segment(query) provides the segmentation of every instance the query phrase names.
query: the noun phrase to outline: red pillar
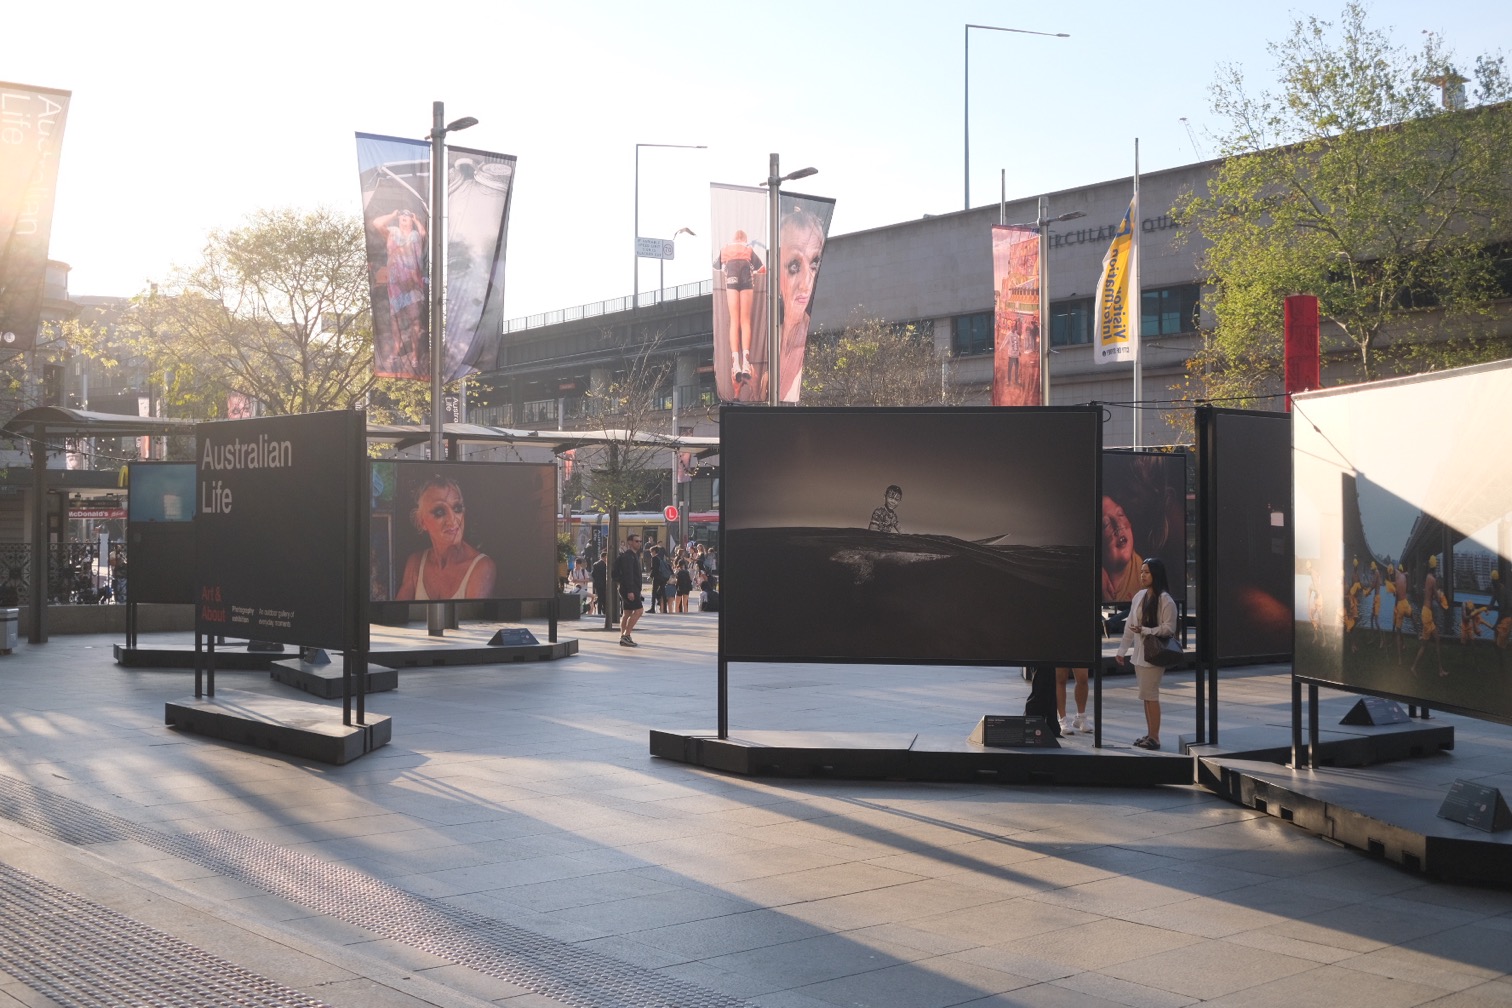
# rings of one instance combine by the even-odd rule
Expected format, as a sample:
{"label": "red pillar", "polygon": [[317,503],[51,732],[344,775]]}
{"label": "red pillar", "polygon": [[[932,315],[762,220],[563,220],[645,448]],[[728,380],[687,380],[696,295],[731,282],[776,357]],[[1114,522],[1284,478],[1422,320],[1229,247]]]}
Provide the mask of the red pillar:
{"label": "red pillar", "polygon": [[1286,410],[1290,412],[1293,393],[1320,387],[1320,354],[1318,298],[1313,295],[1299,294],[1286,297],[1284,304],[1284,333]]}

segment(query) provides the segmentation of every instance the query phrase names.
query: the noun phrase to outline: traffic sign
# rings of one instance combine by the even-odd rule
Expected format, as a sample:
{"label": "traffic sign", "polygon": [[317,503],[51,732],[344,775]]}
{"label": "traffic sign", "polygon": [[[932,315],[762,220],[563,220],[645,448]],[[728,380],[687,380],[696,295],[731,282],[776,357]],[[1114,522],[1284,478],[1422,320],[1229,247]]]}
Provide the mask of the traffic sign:
{"label": "traffic sign", "polygon": [[637,237],[635,241],[636,256],[641,258],[674,259],[674,241],[670,239],[665,239]]}
{"label": "traffic sign", "polygon": [[677,521],[679,517],[679,512],[677,507],[673,505],[669,505],[663,508],[664,519],[669,522]]}

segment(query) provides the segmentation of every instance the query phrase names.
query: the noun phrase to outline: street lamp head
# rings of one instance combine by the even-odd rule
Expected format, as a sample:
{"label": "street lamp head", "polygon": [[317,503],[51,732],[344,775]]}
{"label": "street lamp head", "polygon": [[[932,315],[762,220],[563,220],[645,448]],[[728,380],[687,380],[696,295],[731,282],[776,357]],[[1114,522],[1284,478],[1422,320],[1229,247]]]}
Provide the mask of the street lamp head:
{"label": "street lamp head", "polygon": [[1063,222],[1081,218],[1087,215],[1081,211],[1072,211],[1060,215],[1051,219],[1054,222]]}
{"label": "street lamp head", "polygon": [[473,117],[463,117],[450,122],[445,128],[447,132],[464,130],[478,124],[479,120]]}
{"label": "street lamp head", "polygon": [[806,167],[787,174],[782,177],[782,181],[789,181],[811,176],[817,174],[818,169],[813,167]]}
{"label": "street lamp head", "polygon": [[691,236],[696,236],[695,232],[691,229],[686,227],[682,227],[675,232],[673,236],[674,240],[678,236],[685,233]]}

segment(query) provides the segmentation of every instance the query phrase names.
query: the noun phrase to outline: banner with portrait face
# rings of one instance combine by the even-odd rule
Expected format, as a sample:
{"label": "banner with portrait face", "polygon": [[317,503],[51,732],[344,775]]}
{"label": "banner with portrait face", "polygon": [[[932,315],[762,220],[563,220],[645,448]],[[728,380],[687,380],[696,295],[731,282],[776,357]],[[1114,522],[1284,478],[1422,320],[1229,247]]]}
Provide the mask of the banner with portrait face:
{"label": "banner with portrait face", "polygon": [[799,399],[805,355],[822,255],[834,209],[834,199],[789,193],[780,193],[777,243],[779,263],[772,265],[769,196],[766,189],[715,184],[711,186],[712,223],[716,252],[713,264],[716,391],[722,402],[770,402],[771,358],[769,350],[769,276],[777,270],[778,312],[781,352],[777,367],[782,401],[796,403]]}
{"label": "banner with portrait face", "polygon": [[40,323],[58,171],[58,160],[70,96],[69,91],[0,83],[0,349],[33,350]]}
{"label": "banner with portrait face", "polygon": [[1040,281],[1039,236],[1036,228],[1000,225],[992,227],[992,245],[994,289],[994,358],[992,406],[1041,405],[1039,294]]}
{"label": "banner with portrait face", "polygon": [[791,403],[799,402],[806,347],[811,328],[812,309],[817,292],[822,255],[834,209],[834,199],[781,193],[780,203],[777,265],[781,351],[779,376],[781,401]]}

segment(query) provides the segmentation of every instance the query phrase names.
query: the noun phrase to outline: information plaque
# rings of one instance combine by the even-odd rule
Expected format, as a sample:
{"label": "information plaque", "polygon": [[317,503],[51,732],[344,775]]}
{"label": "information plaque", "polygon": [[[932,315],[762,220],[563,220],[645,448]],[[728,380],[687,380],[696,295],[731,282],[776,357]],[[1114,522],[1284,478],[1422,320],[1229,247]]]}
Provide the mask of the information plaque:
{"label": "information plaque", "polygon": [[1361,697],[1341,720],[1340,724],[1351,725],[1380,725],[1406,723],[1410,721],[1409,715],[1397,702],[1376,697]]}
{"label": "information plaque", "polygon": [[1058,747],[1058,743],[1045,718],[1038,716],[1005,716],[987,715],[982,717],[969,737],[969,741],[986,747],[1007,748],[1040,747]]}
{"label": "information plaque", "polygon": [[1486,832],[1498,832],[1512,827],[1512,814],[1498,789],[1458,778],[1451,786],[1438,812],[1438,816]]}

